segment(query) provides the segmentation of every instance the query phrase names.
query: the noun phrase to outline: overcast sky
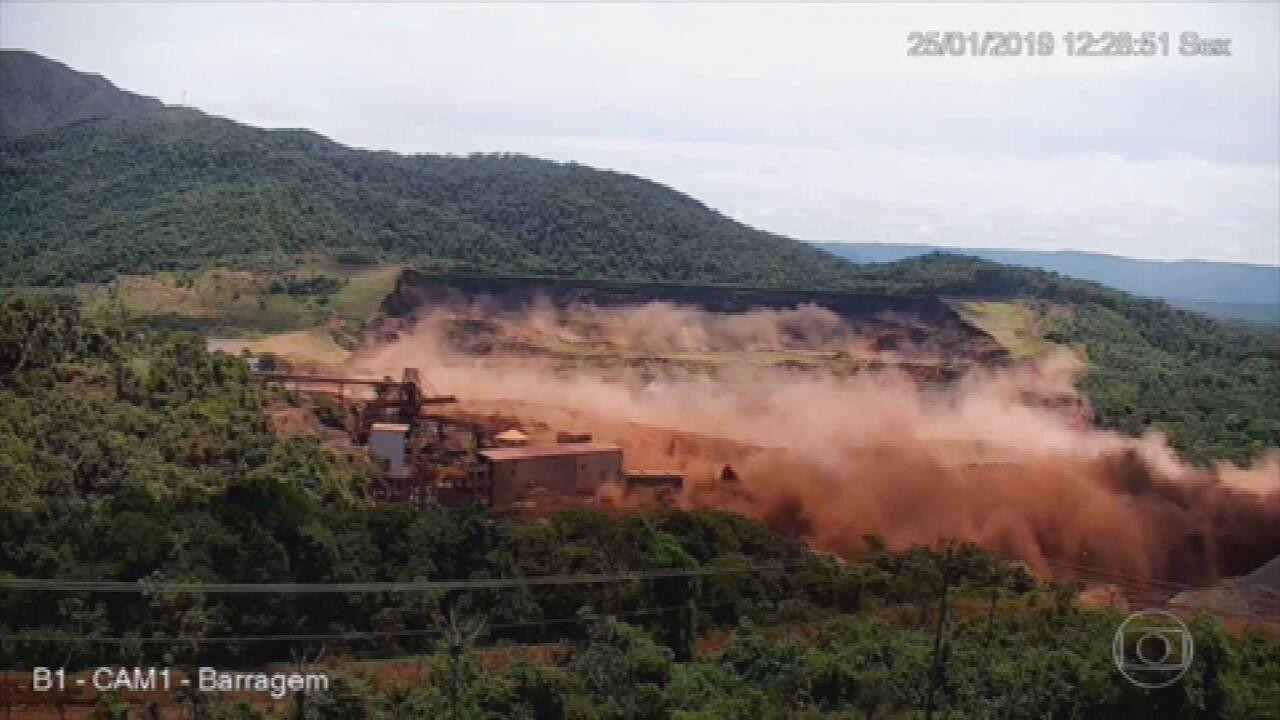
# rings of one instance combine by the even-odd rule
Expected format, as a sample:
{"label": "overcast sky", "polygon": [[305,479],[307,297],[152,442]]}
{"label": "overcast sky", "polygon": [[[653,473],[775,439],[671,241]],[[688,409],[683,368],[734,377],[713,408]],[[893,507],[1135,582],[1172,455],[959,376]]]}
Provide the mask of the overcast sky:
{"label": "overcast sky", "polygon": [[[125,89],[177,102],[262,127],[309,127],[348,145],[410,153],[518,152],[635,173],[669,185],[753,226],[807,240],[941,244],[953,246],[1089,250],[1149,258],[1187,258],[1280,263],[1280,4],[1124,5],[1096,4],[539,5],[146,3],[122,5],[16,3],[0,0],[0,46],[34,50],[84,71],[101,73]],[[1056,57],[906,57],[908,31],[1050,30],[1059,35]],[[1060,35],[1069,30],[1170,31],[1174,48],[1170,58],[1067,58]],[[1179,57],[1176,47],[1180,32],[1231,38],[1232,57]]]}

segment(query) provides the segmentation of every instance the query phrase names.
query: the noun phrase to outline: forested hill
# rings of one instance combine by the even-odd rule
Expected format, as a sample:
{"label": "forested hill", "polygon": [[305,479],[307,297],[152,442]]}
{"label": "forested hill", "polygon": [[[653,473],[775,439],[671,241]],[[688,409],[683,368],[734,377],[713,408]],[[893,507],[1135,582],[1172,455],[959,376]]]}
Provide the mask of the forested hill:
{"label": "forested hill", "polygon": [[853,267],[859,286],[869,291],[918,293],[931,292],[952,296],[1035,299],[1033,304],[1051,303],[1063,312],[1045,312],[1041,321],[1046,340],[1081,348],[1090,366],[1082,384],[1102,426],[1137,435],[1154,427],[1168,434],[1173,445],[1192,460],[1204,463],[1225,458],[1244,463],[1280,443],[1280,335],[1272,331],[1235,327],[1157,300],[1143,299],[1087,281],[1064,278],[1049,272],[1006,266],[974,258],[935,254],[894,263]]}
{"label": "forested hill", "polygon": [[313,250],[355,250],[391,258],[432,259],[456,267],[482,270],[693,282],[726,282],[770,286],[836,286],[848,264],[806,244],[746,227],[669,188],[633,176],[511,155],[407,156],[350,149],[307,131],[264,131],[182,108],[169,108],[147,118],[88,122],[0,145],[0,285],[59,285],[106,280],[117,274],[182,268],[236,255]]}
{"label": "forested hill", "polygon": [[1139,296],[1164,299],[1177,306],[1198,311],[1208,315],[1263,325],[1280,326],[1280,267],[1263,265],[1188,260],[1178,261],[1141,260],[1092,252],[965,248],[960,249],[923,245],[899,245],[860,243],[817,243],[816,246],[854,263],[869,264],[892,262],[938,252],[960,253],[1002,264],[1047,270],[1066,276],[1095,282]]}
{"label": "forested hill", "polygon": [[101,76],[82,73],[32,52],[17,50],[0,50],[0,141],[32,133],[51,130],[94,118],[130,118],[148,115],[163,107],[160,101],[121,90]]}
{"label": "forested hill", "polygon": [[1193,260],[1166,261],[1137,259],[1095,252],[1066,250],[1046,251],[1023,249],[960,248],[924,245],[858,243],[815,243],[818,247],[857,264],[886,263],[939,252],[963,254],[1003,264],[1047,270],[1067,276],[1096,282],[1137,295],[1164,299],[1233,303],[1280,304],[1280,267],[1254,264]]}
{"label": "forested hill", "polygon": [[[288,397],[251,381],[243,361],[209,352],[193,334],[139,331],[48,292],[37,297],[0,298],[0,616],[7,667],[32,667],[55,657],[68,673],[126,662],[273,670],[321,651],[332,687],[272,713],[243,701],[249,693],[153,694],[157,702],[212,720],[294,717],[372,720],[411,718],[785,718],[918,717],[930,702],[950,717],[999,717],[1172,718],[1275,718],[1280,646],[1259,634],[1233,641],[1205,615],[1191,623],[1198,663],[1187,681],[1162,691],[1157,704],[1113,670],[1110,647],[1121,614],[1088,611],[1069,585],[1040,584],[1023,568],[966,545],[893,551],[868,535],[866,562],[842,563],[735,514],[717,511],[639,513],[565,512],[539,523],[496,518],[477,505],[417,507],[364,501],[374,470],[368,460],[304,436],[280,437],[270,431],[264,409]],[[418,584],[413,591],[364,593],[207,593],[168,583]],[[938,603],[939,578],[955,618],[946,624],[947,677],[931,700],[921,691],[937,673],[935,625],[923,612]],[[92,717],[159,717],[159,710],[131,712],[114,693],[102,695]],[[97,580],[137,586],[139,592],[91,592]],[[67,693],[50,693],[45,718],[65,709]],[[29,700],[5,717],[31,717]],[[622,583],[581,580],[626,576]],[[482,658],[475,645],[498,646]]]}
{"label": "forested hill", "polygon": [[1280,441],[1280,356],[1274,335],[1231,328],[1156,301],[1139,300],[1102,286],[1049,273],[955,256],[934,255],[885,265],[856,266],[805,243],[746,227],[669,188],[634,176],[513,155],[409,156],[347,148],[306,130],[260,130],[187,108],[165,108],[137,117],[90,120],[0,143],[0,286],[53,286],[272,256],[285,260],[304,250],[429,264],[452,270],[872,293],[1034,298],[1069,307],[1050,324],[1051,339],[1084,347],[1092,366],[1086,385],[1102,424],[1136,434],[1155,425],[1169,432],[1177,446],[1196,460],[1249,459]]}

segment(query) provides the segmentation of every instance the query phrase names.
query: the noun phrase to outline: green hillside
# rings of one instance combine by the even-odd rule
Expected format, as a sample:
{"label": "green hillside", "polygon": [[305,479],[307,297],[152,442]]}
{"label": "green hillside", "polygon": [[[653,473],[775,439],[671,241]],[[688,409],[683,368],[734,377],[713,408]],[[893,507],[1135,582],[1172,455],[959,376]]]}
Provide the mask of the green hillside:
{"label": "green hillside", "polygon": [[837,285],[845,263],[799,242],[749,229],[666,187],[631,176],[518,156],[402,156],[349,149],[309,132],[259,130],[184,109],[171,109],[143,119],[98,121],[23,138],[0,147],[0,183],[7,189],[0,199],[0,284],[42,286],[107,280],[115,274],[184,269],[218,258],[316,250],[354,250],[388,259],[427,258],[477,270],[767,285]]}
{"label": "green hillside", "polygon": [[1237,309],[1234,305],[1256,305],[1271,309],[1259,318],[1277,324],[1280,302],[1280,267],[1239,263],[1193,260],[1170,261],[1137,259],[1084,251],[1045,251],[1017,249],[968,248],[960,249],[926,245],[857,243],[816,243],[824,250],[857,264],[891,262],[936,252],[958,252],[1002,264],[1047,270],[1071,277],[1096,282],[1140,296],[1163,299],[1182,304],[1218,306],[1221,311],[1231,312]]}
{"label": "green hillside", "polygon": [[0,50],[0,139],[11,139],[32,133],[46,131],[96,118],[136,118],[159,111],[163,106],[158,100],[123,91],[101,76],[78,72],[61,63],[47,59],[34,52],[16,50]]}
{"label": "green hillside", "polygon": [[1065,278],[1049,272],[1000,265],[973,258],[935,254],[885,265],[856,266],[857,283],[863,290],[896,293],[934,292],[955,297],[1029,299],[1063,306],[1066,312],[1045,315],[1042,324],[1045,340],[1081,348],[1089,363],[1083,386],[1101,425],[1135,435],[1154,427],[1166,431],[1175,447],[1200,464],[1223,458],[1245,463],[1266,449],[1280,446],[1280,336],[1274,332],[1231,325],[1154,300],[1142,299],[1089,282]]}
{"label": "green hillside", "polygon": [[[290,717],[384,720],[419,717],[604,719],[627,718],[914,718],[931,706],[943,717],[1181,718],[1275,717],[1280,645],[1259,634],[1233,639],[1208,616],[1191,623],[1198,663],[1184,681],[1153,697],[1114,673],[1110,650],[1119,615],[1078,606],[1074,587],[1038,582],[1024,570],[965,544],[891,552],[868,536],[866,562],[841,563],[736,514],[714,511],[622,515],[574,511],[537,523],[495,519],[477,505],[416,507],[364,502],[372,469],[366,461],[310,438],[274,436],[263,413],[283,398],[251,381],[243,362],[206,351],[195,334],[132,327],[88,314],[69,297],[48,293],[41,297],[0,298],[0,536],[0,641],[10,671],[56,658],[68,672],[118,663],[256,668],[326,651],[324,668],[334,685],[281,713],[266,713],[221,693],[192,693],[190,715],[218,720]],[[420,583],[411,592],[211,594],[166,586],[170,583]],[[51,590],[31,578],[139,582],[143,592],[96,592],[74,584]],[[424,681],[382,685],[370,674],[396,660],[427,671]],[[519,580],[643,573],[651,579],[565,585]],[[105,692],[93,717],[126,717],[120,696]],[[508,586],[448,589],[431,581],[507,582]],[[505,653],[510,663],[481,663],[480,645]],[[932,700],[921,692],[939,678]]]}
{"label": "green hillside", "polygon": [[[347,148],[308,131],[265,131],[183,108],[165,108],[134,118],[94,119],[0,143],[0,286],[47,286],[108,281],[122,274],[180,273],[193,278],[219,267],[292,286],[299,270],[319,256],[344,266],[387,267],[399,264],[467,272],[840,291],[892,295],[936,295],[975,300],[1039,300],[1067,307],[1067,312],[1043,320],[1027,316],[1052,341],[1082,346],[1091,363],[1085,386],[1103,424],[1135,434],[1155,425],[1168,431],[1177,447],[1200,463],[1225,458],[1245,462],[1280,441],[1280,351],[1274,333],[1226,326],[1202,316],[1053,273],[939,254],[879,265],[854,265],[801,242],[746,227],[669,188],[634,176],[513,155],[407,156]],[[368,289],[384,284],[380,277],[337,294],[258,296],[231,288],[218,307],[240,307],[256,324],[278,329],[301,327],[347,305],[374,306]],[[204,307],[211,295],[187,292],[178,299]]]}
{"label": "green hillside", "polygon": [[[52,119],[6,104],[22,137],[0,141],[0,595],[0,643],[8,671],[56,662],[70,670],[108,665],[249,668],[325,656],[334,686],[270,713],[218,693],[190,693],[189,716],[208,718],[762,718],[1280,718],[1280,644],[1257,633],[1237,639],[1207,615],[1190,622],[1197,661],[1182,683],[1156,692],[1139,689],[1114,672],[1111,650],[1119,613],[1082,608],[1074,585],[1038,582],[1025,569],[963,544],[893,550],[868,535],[865,560],[842,562],[729,512],[565,513],[538,523],[495,517],[475,505],[416,507],[371,501],[376,469],[364,453],[273,432],[271,418],[298,400],[252,380],[247,365],[188,329],[298,330],[270,338],[335,343],[382,313],[415,270],[510,279],[590,278],[652,300],[740,288],[739,300],[791,288],[957,309],[1020,358],[1034,357],[1055,343],[1076,348],[1090,363],[1082,382],[1101,424],[1131,434],[1158,427],[1193,461],[1250,460],[1280,443],[1280,335],[1231,325],[1091,283],[960,256],[935,254],[886,265],[856,266],[793,240],[748,228],[669,188],[633,176],[518,156],[403,156],[346,148],[307,131],[264,131],[176,107],[111,119],[98,116],[122,92],[93,82],[103,100]],[[185,583],[418,583],[409,590],[363,593],[212,593]],[[398,661],[425,673],[425,681],[383,686],[376,672]],[[139,582],[138,592],[95,592],[92,585],[51,585],[39,579]],[[125,717],[120,695],[107,693],[93,716]],[[625,582],[521,582],[625,573]],[[908,314],[936,337],[940,326]]]}

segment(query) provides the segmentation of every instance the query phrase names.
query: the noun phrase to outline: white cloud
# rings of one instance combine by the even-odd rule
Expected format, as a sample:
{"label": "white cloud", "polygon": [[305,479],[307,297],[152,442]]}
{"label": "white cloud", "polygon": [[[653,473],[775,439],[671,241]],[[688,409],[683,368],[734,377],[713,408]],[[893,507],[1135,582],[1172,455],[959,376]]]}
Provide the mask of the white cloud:
{"label": "white cloud", "polygon": [[738,203],[722,207],[728,214],[756,226],[805,238],[875,242],[951,244],[985,247],[1049,249],[1072,248],[1151,258],[1189,257],[1187,239],[1193,239],[1220,260],[1279,262],[1280,248],[1244,244],[1239,238],[1280,238],[1275,189],[1280,186],[1280,167],[1214,163],[1186,154],[1169,153],[1136,161],[1105,152],[1051,157],[989,157],[977,162],[968,154],[876,145],[780,147],[698,143],[637,145],[631,140],[603,141],[584,151],[579,143],[546,146],[547,155],[564,155],[577,150],[615,167],[641,167],[658,176],[678,167],[689,168],[686,186],[700,197],[734,197]]}

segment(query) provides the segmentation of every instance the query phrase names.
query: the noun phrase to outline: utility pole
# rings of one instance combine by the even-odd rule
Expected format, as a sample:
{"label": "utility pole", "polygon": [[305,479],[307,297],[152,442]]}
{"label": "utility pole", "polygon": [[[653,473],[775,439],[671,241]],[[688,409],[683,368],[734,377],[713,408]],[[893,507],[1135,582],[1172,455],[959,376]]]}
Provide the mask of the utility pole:
{"label": "utility pole", "polygon": [[448,684],[449,717],[454,720],[462,716],[462,698],[465,686],[470,686],[475,674],[473,653],[477,643],[486,630],[486,623],[480,620],[478,616],[468,617],[459,617],[455,606],[448,611],[446,623],[442,630],[442,641],[447,650],[449,675]]}
{"label": "utility pole", "polygon": [[[1006,580],[1005,568],[1001,565],[997,565],[992,570],[990,579],[991,581],[991,591],[989,602],[986,629],[986,640],[989,646],[993,638],[994,624],[994,617],[1001,591]],[[999,563],[999,560],[993,562]]]}
{"label": "utility pole", "polygon": [[[325,644],[321,643],[313,656],[305,645],[290,650],[299,673],[305,676],[309,667],[314,664],[319,662],[324,655],[326,648]],[[306,689],[295,693],[295,720],[306,720],[308,711],[307,704]]]}
{"label": "utility pole", "polygon": [[942,586],[940,594],[928,688],[926,696],[924,715],[925,720],[932,720],[933,716],[935,692],[942,679],[945,671],[943,658],[944,632],[948,611],[948,601],[949,589],[952,579],[952,569],[953,549],[952,544],[948,542],[943,559],[943,567]]}

